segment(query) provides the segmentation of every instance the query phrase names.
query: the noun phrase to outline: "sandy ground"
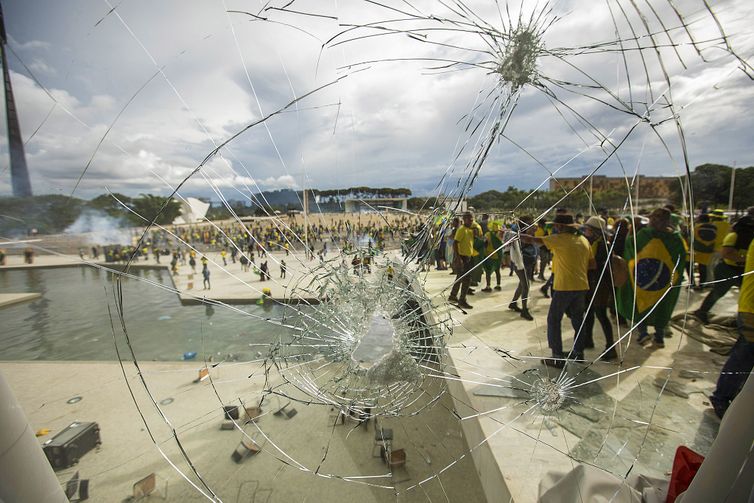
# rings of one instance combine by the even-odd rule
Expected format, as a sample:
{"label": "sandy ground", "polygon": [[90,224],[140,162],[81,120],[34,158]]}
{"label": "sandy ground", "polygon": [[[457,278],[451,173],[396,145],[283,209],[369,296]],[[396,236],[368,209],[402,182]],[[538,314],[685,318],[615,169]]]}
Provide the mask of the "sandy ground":
{"label": "sandy ground", "polygon": [[[142,363],[143,385],[133,364],[125,363],[126,381],[118,362],[69,363],[65,362],[3,362],[0,366],[23,407],[34,430],[49,428],[51,432],[39,440],[43,441],[74,421],[96,421],[101,429],[102,447],[85,455],[75,467],[57,472],[62,483],[77,471],[91,482],[91,501],[120,501],[131,495],[133,483],[152,472],[168,484],[169,501],[199,501],[205,498],[170,467],[163,454],[205,492],[204,488],[179,451],[171,426],[197,471],[222,501],[339,501],[387,502],[399,501],[445,501],[444,490],[452,502],[467,496],[481,502],[483,495],[470,458],[461,461],[440,476],[397,496],[391,485],[402,491],[434,475],[435,471],[463,455],[467,449],[459,426],[447,412],[453,402],[448,395],[428,413],[415,418],[383,420],[380,426],[394,429],[394,448],[406,449],[407,467],[392,476],[380,458],[374,456],[374,422],[358,427],[355,421],[336,426],[326,407],[292,403],[298,414],[290,419],[272,414],[280,405],[275,398],[262,403],[262,416],[249,425],[240,420],[232,430],[220,430],[224,420],[221,404],[256,403],[263,392],[264,376],[257,364],[245,363],[213,368],[211,378],[195,384],[199,365],[184,363]],[[243,438],[254,438],[261,448],[261,452],[237,465],[230,456]],[[169,424],[161,419],[146,390],[160,403],[171,403],[159,406]],[[134,393],[139,410],[131,399],[127,381]],[[77,396],[83,398],[73,405],[66,401]],[[349,482],[337,477],[355,477]],[[156,439],[153,443],[146,427]]]}

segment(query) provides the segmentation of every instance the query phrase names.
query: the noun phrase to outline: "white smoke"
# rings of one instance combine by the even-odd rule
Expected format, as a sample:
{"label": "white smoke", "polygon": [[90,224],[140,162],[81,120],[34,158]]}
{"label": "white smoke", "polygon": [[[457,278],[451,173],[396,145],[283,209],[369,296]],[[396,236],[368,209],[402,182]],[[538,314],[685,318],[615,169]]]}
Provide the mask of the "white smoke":
{"label": "white smoke", "polygon": [[126,222],[122,219],[112,217],[101,211],[85,210],[73,224],[64,230],[64,234],[74,234],[83,238],[89,244],[96,245],[130,245],[132,241],[131,233]]}

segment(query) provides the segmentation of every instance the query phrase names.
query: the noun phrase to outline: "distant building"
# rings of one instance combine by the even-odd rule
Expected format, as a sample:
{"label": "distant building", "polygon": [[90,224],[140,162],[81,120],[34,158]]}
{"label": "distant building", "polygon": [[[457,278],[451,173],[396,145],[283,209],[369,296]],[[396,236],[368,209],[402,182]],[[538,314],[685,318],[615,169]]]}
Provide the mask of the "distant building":
{"label": "distant building", "polygon": [[404,197],[393,198],[382,197],[378,198],[349,198],[345,199],[344,205],[346,213],[365,213],[377,211],[384,211],[386,207],[404,210],[408,210],[408,198]]}
{"label": "distant building", "polygon": [[308,211],[331,212],[340,212],[344,211],[348,213],[384,211],[385,207],[406,210],[408,206],[408,198],[411,194],[411,190],[404,188],[395,189],[391,188],[352,187],[345,189],[329,189],[325,190],[313,189],[314,199],[313,206],[310,202]]}
{"label": "distant building", "polygon": [[450,211],[457,213],[463,213],[468,211],[468,204],[465,198],[461,199],[453,198],[440,198],[440,202],[445,210]]}
{"label": "distant building", "polygon": [[[571,190],[582,182],[581,189],[597,191],[606,191],[627,192],[628,189],[626,179],[622,177],[611,177],[603,175],[593,175],[590,183],[587,176],[582,177],[550,179],[549,184],[550,191]],[[631,188],[633,194],[638,194],[641,199],[672,199],[674,192],[674,188],[678,181],[677,177],[655,177],[639,175]]]}

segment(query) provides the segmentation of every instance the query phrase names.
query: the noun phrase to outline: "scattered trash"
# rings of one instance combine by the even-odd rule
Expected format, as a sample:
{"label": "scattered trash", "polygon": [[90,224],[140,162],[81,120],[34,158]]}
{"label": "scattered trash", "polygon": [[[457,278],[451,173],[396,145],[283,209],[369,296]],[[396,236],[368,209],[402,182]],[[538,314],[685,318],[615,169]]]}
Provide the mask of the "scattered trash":
{"label": "scattered trash", "polygon": [[223,410],[225,419],[229,420],[233,419],[234,420],[239,420],[239,410],[238,406],[232,405],[223,406]]}
{"label": "scattered trash", "polygon": [[203,368],[199,370],[198,377],[192,382],[197,383],[203,381],[209,377],[209,369],[207,368]]}
{"label": "scattered trash", "polygon": [[174,399],[171,397],[167,397],[159,402],[161,406],[162,405],[169,405],[173,403]]}
{"label": "scattered trash", "polygon": [[35,436],[38,437],[45,436],[49,434],[51,430],[46,428],[41,428],[35,432]]}
{"label": "scattered trash", "polygon": [[231,458],[237,463],[241,463],[245,458],[258,453],[260,449],[259,445],[254,441],[252,436],[252,439],[243,439],[231,455]]}
{"label": "scattered trash", "polygon": [[187,352],[186,351],[183,355],[183,360],[190,360],[194,359],[197,355],[197,352],[191,351]]}
{"label": "scattered trash", "polygon": [[163,315],[158,318],[159,321],[164,321],[172,319],[173,318],[169,315]]}
{"label": "scattered trash", "polygon": [[70,404],[74,404],[79,402],[83,399],[82,398],[81,396],[75,396],[71,398],[65,403]]}
{"label": "scattered trash", "polygon": [[78,470],[71,479],[66,482],[65,494],[69,501],[75,502],[87,500],[89,496],[89,479],[80,479],[79,472]]}

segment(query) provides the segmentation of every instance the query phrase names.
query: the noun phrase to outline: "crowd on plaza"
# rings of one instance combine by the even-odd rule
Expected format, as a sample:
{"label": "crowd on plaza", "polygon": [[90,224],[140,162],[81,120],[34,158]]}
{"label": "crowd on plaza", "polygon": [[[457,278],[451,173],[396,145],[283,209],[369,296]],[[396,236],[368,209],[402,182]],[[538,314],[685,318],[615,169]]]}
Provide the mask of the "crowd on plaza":
{"label": "crowd on plaza", "polygon": [[[665,337],[670,337],[669,323],[683,286],[710,290],[699,309],[693,313],[701,322],[708,323],[710,308],[734,286],[741,287],[738,304],[739,337],[721,374],[716,391],[711,398],[716,414],[721,417],[745,381],[754,363],[754,278],[750,274],[754,269],[754,206],[731,224],[723,211],[703,212],[695,217],[694,225],[677,213],[671,204],[651,211],[646,219],[642,217],[622,218],[610,216],[605,209],[590,217],[574,216],[565,208],[557,209],[551,221],[524,216],[510,221],[495,221],[485,214],[477,221],[469,211],[438,227],[434,258],[437,270],[451,268],[455,277],[448,300],[464,312],[473,308],[468,297],[479,294],[477,287],[487,294],[501,289],[501,275],[507,267],[517,277],[518,285],[508,307],[525,319],[532,320],[527,303],[532,282],[538,279],[544,282],[539,291],[551,299],[547,317],[547,338],[551,356],[541,361],[547,366],[563,368],[567,360],[584,361],[584,351],[595,347],[593,332],[595,318],[600,322],[605,339],[605,347],[598,358],[607,361],[618,358],[614,327],[636,334],[637,342],[648,349],[665,348]],[[568,317],[575,333],[572,349],[564,351],[561,324],[564,316]]]}
{"label": "crowd on plaza", "polygon": [[[354,270],[369,272],[370,257],[360,253],[350,253],[363,249],[378,253],[387,248],[396,247],[421,221],[416,217],[402,215],[388,219],[383,217],[323,218],[314,215],[306,225],[299,219],[269,219],[213,225],[209,223],[150,229],[144,234],[134,230],[133,245],[92,246],[90,251],[83,248],[79,249],[79,257],[99,260],[101,255],[106,262],[123,263],[153,258],[156,263],[169,262],[172,273],[177,274],[180,266],[189,266],[191,274],[195,273],[200,260],[204,289],[211,289],[210,274],[206,253],[217,253],[224,267],[238,263],[242,272],[252,272],[259,275],[260,281],[272,280],[272,273],[267,258],[270,253],[287,256],[295,252],[303,252],[306,259],[323,261],[330,251],[347,252],[355,256]],[[284,259],[279,258],[274,261],[279,268],[279,279],[286,279],[288,265]]]}
{"label": "crowd on plaza", "polygon": [[[153,258],[158,264],[164,256],[175,275],[179,266],[188,266],[192,275],[200,265],[203,289],[211,289],[208,253],[218,254],[224,268],[238,263],[243,273],[252,270],[263,281],[273,280],[267,255],[275,253],[280,278],[285,279],[289,268],[284,258],[295,252],[304,252],[305,260],[324,260],[328,252],[347,252],[355,274],[371,274],[372,255],[400,245],[405,256],[416,256],[424,270],[433,262],[438,271],[450,270],[455,277],[448,299],[464,313],[472,309],[471,295],[497,295],[504,275],[513,276],[517,286],[507,306],[526,320],[534,320],[528,306],[534,281],[542,282],[539,292],[550,301],[547,317],[547,340],[551,355],[541,361],[548,366],[562,369],[568,360],[585,361],[585,350],[595,348],[594,324],[599,321],[606,344],[597,357],[604,361],[617,360],[620,338],[630,332],[639,344],[649,349],[665,348],[665,339],[672,335],[669,324],[682,288],[709,290],[699,308],[690,314],[708,324],[713,306],[734,287],[739,287],[738,318],[739,337],[724,367],[711,402],[721,418],[754,366],[754,275],[754,206],[732,223],[722,210],[704,211],[690,218],[679,215],[671,204],[643,216],[618,217],[601,208],[592,216],[573,215],[567,208],[558,208],[550,218],[526,216],[498,219],[483,213],[478,220],[469,211],[456,218],[449,214],[433,224],[416,216],[402,215],[388,220],[383,217],[330,217],[306,222],[295,218],[177,226],[135,233],[133,246],[92,246],[90,259],[117,262]],[[571,349],[564,349],[561,322],[567,316],[575,333]],[[82,260],[90,250],[79,250]],[[6,258],[0,251],[0,265]],[[33,253],[24,260],[33,262]]]}

